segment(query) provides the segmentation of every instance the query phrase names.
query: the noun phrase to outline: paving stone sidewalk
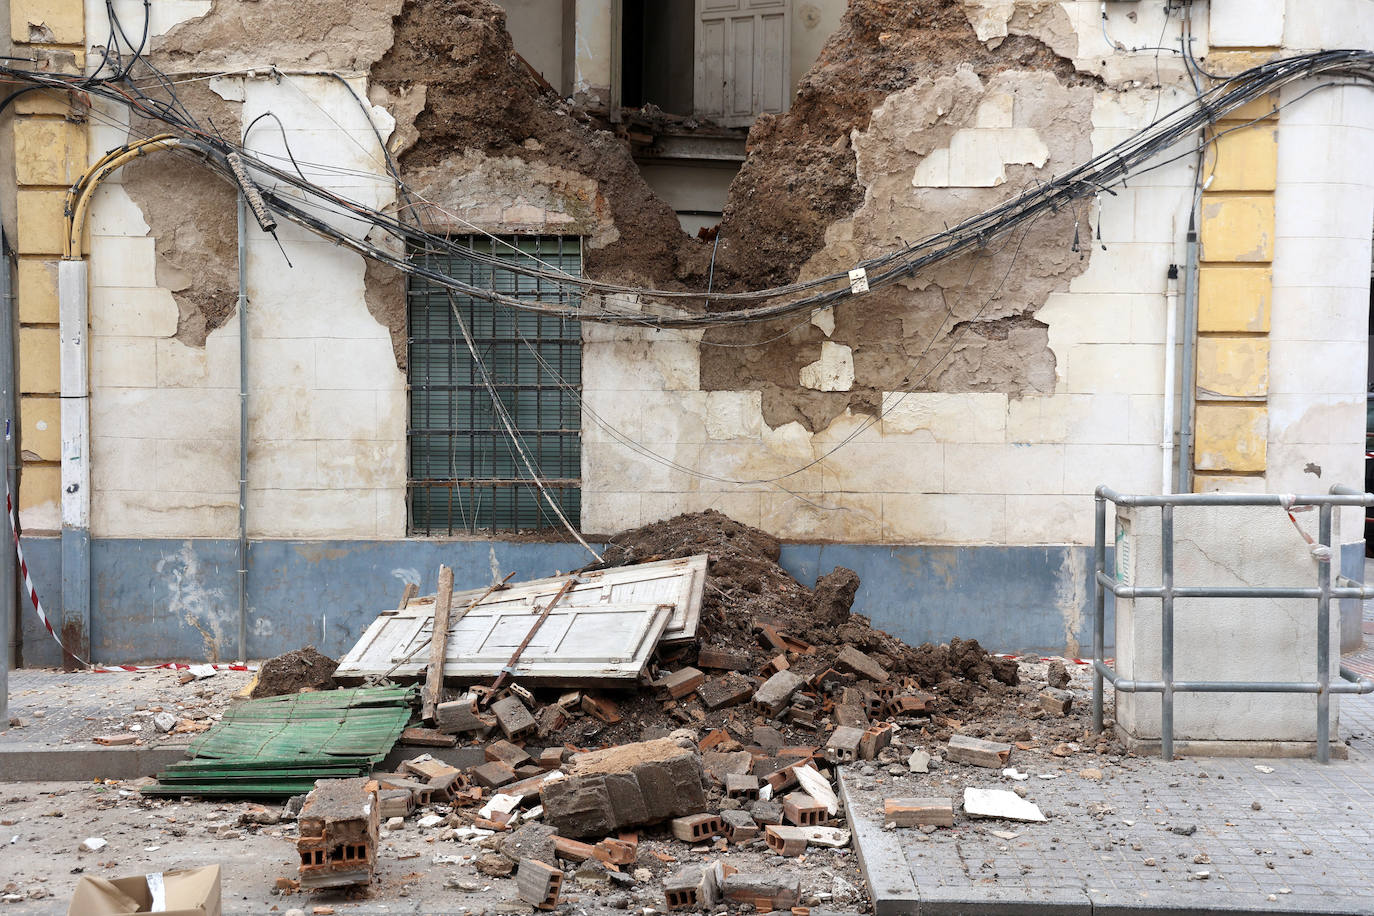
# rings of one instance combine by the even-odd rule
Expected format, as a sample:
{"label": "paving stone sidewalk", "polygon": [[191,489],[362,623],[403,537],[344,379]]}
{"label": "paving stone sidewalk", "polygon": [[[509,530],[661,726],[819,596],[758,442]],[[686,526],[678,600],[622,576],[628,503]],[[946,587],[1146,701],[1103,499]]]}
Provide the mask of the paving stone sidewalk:
{"label": "paving stone sidewalk", "polygon": [[[927,835],[914,828],[882,830],[882,799],[896,795],[941,795],[936,785],[921,793],[919,782],[849,768],[843,787],[862,856],[870,871],[878,916],[900,913],[1052,913],[1119,914],[1168,910],[1192,913],[1374,913],[1374,697],[1342,697],[1339,730],[1350,756],[1323,766],[1310,759],[1192,758],[1167,762],[1159,758],[1125,757],[1115,764],[1087,754],[1068,759],[1056,770],[1035,770],[1027,782],[1013,782],[992,769],[977,783],[989,788],[1023,787],[1050,819],[1041,825],[958,818],[958,826]],[[1345,661],[1374,664],[1374,651]],[[1101,779],[1078,775],[1089,767],[1102,770]],[[992,830],[1017,833],[1012,839],[996,837]]]}

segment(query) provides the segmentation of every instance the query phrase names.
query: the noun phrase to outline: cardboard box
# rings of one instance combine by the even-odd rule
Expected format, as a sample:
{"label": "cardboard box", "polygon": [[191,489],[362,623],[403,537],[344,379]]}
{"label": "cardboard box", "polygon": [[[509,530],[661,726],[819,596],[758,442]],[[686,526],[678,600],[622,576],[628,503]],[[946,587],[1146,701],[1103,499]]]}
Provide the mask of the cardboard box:
{"label": "cardboard box", "polygon": [[220,865],[118,878],[112,880],[85,875],[78,880],[66,916],[140,916],[157,913],[167,916],[221,916]]}

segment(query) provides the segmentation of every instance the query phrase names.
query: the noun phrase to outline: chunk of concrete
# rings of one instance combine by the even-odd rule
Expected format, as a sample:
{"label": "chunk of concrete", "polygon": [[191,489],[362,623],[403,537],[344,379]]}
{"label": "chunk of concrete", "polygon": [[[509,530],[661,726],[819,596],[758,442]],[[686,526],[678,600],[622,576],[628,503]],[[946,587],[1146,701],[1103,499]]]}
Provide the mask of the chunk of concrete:
{"label": "chunk of concrete", "polygon": [[655,823],[705,810],[704,772],[697,752],[685,749],[670,737],[575,755],[566,766],[567,777],[544,785],[542,794],[546,820],[565,837],[603,836],[626,827]]}

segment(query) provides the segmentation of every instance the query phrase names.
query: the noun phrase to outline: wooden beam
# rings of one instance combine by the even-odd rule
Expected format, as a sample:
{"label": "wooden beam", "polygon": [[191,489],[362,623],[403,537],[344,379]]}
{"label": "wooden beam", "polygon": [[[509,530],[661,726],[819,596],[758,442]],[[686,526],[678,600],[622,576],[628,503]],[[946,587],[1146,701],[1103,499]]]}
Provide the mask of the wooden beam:
{"label": "wooden beam", "polygon": [[429,660],[423,694],[422,718],[426,721],[434,722],[442,688],[453,587],[453,574],[450,568],[441,564],[439,570],[435,610]]}

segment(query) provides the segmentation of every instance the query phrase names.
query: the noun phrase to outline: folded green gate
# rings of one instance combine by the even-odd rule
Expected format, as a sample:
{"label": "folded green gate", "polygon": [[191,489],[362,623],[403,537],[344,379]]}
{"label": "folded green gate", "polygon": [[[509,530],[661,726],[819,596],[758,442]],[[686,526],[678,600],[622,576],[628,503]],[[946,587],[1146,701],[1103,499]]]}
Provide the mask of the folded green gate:
{"label": "folded green gate", "polygon": [[373,765],[387,755],[409,720],[416,692],[413,687],[360,688],[304,693],[245,702],[226,710],[223,720],[190,744],[189,759],[158,774],[157,784],[142,789],[148,795],[208,795],[222,797],[286,797],[310,791],[316,779],[367,775]]}

